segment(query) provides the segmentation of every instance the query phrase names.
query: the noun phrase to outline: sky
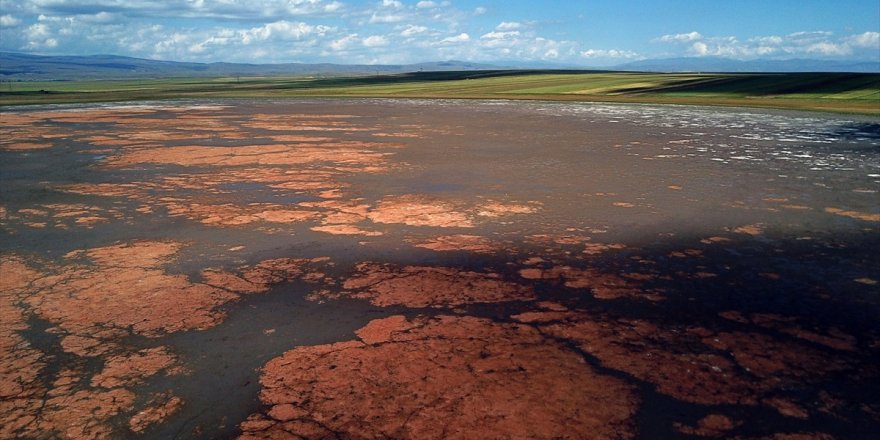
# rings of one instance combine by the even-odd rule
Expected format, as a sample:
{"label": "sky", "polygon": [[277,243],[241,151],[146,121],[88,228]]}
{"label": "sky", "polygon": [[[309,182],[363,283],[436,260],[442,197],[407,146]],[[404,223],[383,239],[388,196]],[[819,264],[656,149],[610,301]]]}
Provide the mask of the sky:
{"label": "sky", "polygon": [[0,0],[0,51],[53,55],[111,54],[153,59],[196,62],[395,64],[451,60],[491,63],[525,63],[591,67],[611,66],[641,59],[718,56],[747,60],[800,58],[880,61],[880,0],[592,0],[197,0]]}

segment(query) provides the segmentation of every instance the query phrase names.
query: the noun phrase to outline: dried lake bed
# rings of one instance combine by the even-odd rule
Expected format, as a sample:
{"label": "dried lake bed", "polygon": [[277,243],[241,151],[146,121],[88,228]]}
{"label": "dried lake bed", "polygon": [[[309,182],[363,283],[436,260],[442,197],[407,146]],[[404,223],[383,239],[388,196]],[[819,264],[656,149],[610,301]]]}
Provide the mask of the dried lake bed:
{"label": "dried lake bed", "polygon": [[880,436],[880,196],[880,120],[867,117],[705,107],[488,101],[301,99],[295,100],[207,100],[4,109],[0,118],[0,438],[703,438],[844,439]]}

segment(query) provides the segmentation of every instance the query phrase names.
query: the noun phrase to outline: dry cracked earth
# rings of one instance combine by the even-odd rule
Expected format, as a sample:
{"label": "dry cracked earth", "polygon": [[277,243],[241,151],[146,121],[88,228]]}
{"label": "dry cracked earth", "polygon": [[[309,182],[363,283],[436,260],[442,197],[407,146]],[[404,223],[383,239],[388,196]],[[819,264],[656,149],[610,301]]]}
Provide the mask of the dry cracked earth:
{"label": "dry cracked earth", "polygon": [[594,439],[719,438],[793,440],[866,439],[880,437],[880,233],[880,125],[870,119],[795,113],[647,106],[482,102],[347,100],[238,101],[234,100],[3,109],[0,119],[0,439],[333,438],[549,438]]}

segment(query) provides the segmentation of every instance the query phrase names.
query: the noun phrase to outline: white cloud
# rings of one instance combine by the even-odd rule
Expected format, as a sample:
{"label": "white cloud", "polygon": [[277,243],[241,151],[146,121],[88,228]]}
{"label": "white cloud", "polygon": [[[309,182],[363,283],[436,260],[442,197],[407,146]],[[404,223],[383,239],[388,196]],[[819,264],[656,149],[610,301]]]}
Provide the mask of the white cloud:
{"label": "white cloud", "polygon": [[688,33],[672,34],[664,35],[651,41],[668,42],[687,42],[699,40],[704,37],[698,32],[694,31]]}
{"label": "white cloud", "polygon": [[242,43],[249,44],[255,41],[278,40],[299,40],[313,34],[322,35],[333,29],[327,26],[321,25],[316,26],[301,22],[278,21],[240,32]]}
{"label": "white cloud", "polygon": [[871,48],[880,50],[880,32],[866,32],[861,34],[851,36],[848,40],[852,45],[857,47],[864,48]]}
{"label": "white cloud", "polygon": [[522,24],[518,22],[501,22],[500,24],[496,26],[496,30],[503,31],[514,30],[518,29],[522,27]]}
{"label": "white cloud", "polygon": [[466,33],[461,33],[461,34],[454,36],[445,38],[440,41],[440,43],[459,43],[466,42],[470,40],[470,36]]}
{"label": "white cloud", "polygon": [[334,1],[324,5],[323,9],[325,12],[332,13],[340,11],[343,7],[344,6],[343,4],[339,2]]}
{"label": "white cloud", "polygon": [[580,52],[581,57],[590,59],[595,58],[636,58],[639,56],[637,52],[615,49],[590,49]]}
{"label": "white cloud", "polygon": [[508,39],[518,37],[521,33],[518,31],[512,31],[504,32],[494,31],[483,35],[480,39]]}
{"label": "white cloud", "polygon": [[695,42],[691,47],[692,52],[700,56],[704,56],[709,54],[709,48],[707,44],[702,42]]}
{"label": "white cloud", "polygon": [[[877,58],[877,49],[880,49],[880,32],[867,32],[846,37],[835,37],[833,33],[828,31],[803,31],[784,35],[753,36],[742,42],[732,36],[721,37],[705,36],[697,32],[665,35],[654,39],[653,42],[671,43],[677,45],[691,55],[698,56],[719,56],[746,59],[761,57],[788,57],[801,56],[842,57],[856,54],[858,50],[862,50],[861,56],[869,58]],[[874,53],[869,52],[874,48]]]}
{"label": "white cloud", "polygon": [[176,18],[191,18],[202,19],[206,18],[282,20],[292,17],[315,16],[323,16],[336,13],[344,9],[345,5],[337,0],[221,0],[210,1],[206,0],[175,1],[159,0],[91,0],[87,1],[75,0],[19,0],[31,10],[52,15],[69,15],[94,14],[103,11],[110,11],[133,18],[157,17]]}
{"label": "white cloud", "polygon": [[401,35],[407,37],[413,36],[425,32],[428,28],[424,26],[412,25],[408,25],[402,32],[401,30]]}
{"label": "white cloud", "polygon": [[103,24],[112,23],[120,21],[123,18],[118,14],[102,11],[95,14],[80,14],[73,17],[77,20],[88,23],[99,23]]}
{"label": "white cloud", "polygon": [[0,16],[0,26],[5,27],[13,27],[21,24],[21,20],[9,14],[4,15]]}
{"label": "white cloud", "polygon": [[52,30],[48,24],[44,23],[35,23],[25,29],[23,33],[25,37],[26,41],[24,48],[30,50],[43,50],[49,48],[53,48],[57,46],[58,42],[56,38],[54,38]]}
{"label": "white cloud", "polygon": [[406,16],[402,14],[385,14],[373,13],[369,19],[369,23],[373,24],[382,23],[396,23],[404,21],[406,18]]}
{"label": "white cloud", "polygon": [[328,46],[335,51],[343,51],[349,48],[358,41],[358,34],[354,33],[355,34],[350,34],[338,39],[332,41]]}
{"label": "white cloud", "polygon": [[[401,63],[443,59],[459,59],[490,62],[497,60],[556,60],[570,63],[611,64],[617,60],[644,57],[625,48],[591,48],[582,42],[547,39],[553,25],[531,22],[527,14],[511,15],[486,23],[486,17],[475,16],[501,12],[494,6],[458,2],[458,8],[450,0],[368,0],[360,3],[343,0],[191,0],[174,2],[163,0],[0,0],[1,50],[67,54],[113,53],[183,61],[287,62]],[[785,35],[760,35],[714,36],[686,30],[682,33],[670,33],[653,39],[665,56],[726,56],[736,58],[846,57],[850,59],[877,59],[880,52],[880,32],[862,29],[842,36],[825,31],[798,32]]]}
{"label": "white cloud", "polygon": [[837,44],[829,42],[820,42],[818,43],[812,44],[806,47],[805,51],[810,54],[814,54],[826,56],[840,56],[852,54],[852,49],[846,44]]}
{"label": "white cloud", "polygon": [[363,46],[368,47],[378,47],[387,45],[389,43],[385,37],[377,35],[373,35],[363,39],[362,42]]}

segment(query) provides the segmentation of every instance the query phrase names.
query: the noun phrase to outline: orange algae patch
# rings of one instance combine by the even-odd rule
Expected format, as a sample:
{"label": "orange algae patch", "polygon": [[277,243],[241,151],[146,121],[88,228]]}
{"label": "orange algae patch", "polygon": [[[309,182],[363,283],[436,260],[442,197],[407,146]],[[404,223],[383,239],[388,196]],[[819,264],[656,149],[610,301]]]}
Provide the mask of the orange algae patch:
{"label": "orange algae patch", "polygon": [[125,220],[125,215],[117,208],[102,208],[97,206],[82,204],[67,204],[57,203],[39,205],[35,208],[20,209],[7,214],[6,220],[17,221],[22,225],[34,228],[43,228],[49,226],[60,229],[68,229],[72,227],[83,227],[90,229],[101,223],[106,223],[112,220]]}
{"label": "orange algae patch", "polygon": [[251,204],[243,206],[230,203],[213,205],[197,203],[183,203],[167,200],[162,202],[170,216],[181,216],[207,225],[224,226],[239,226],[259,222],[280,223],[284,224],[302,222],[315,218],[318,214],[313,211],[284,209],[282,205],[272,204]]}
{"label": "orange algae patch", "polygon": [[445,267],[411,266],[399,267],[386,264],[372,263],[361,263],[356,266],[357,273],[343,282],[343,287],[348,292],[341,292],[342,296],[365,299],[378,306],[402,305],[415,308],[428,307],[445,307],[476,303],[485,303],[534,299],[534,294],[530,288],[503,280],[497,273],[480,273]]}
{"label": "orange algae patch", "polygon": [[[611,321],[599,320],[583,312],[576,312],[560,315],[555,312],[545,312],[543,317],[537,313],[521,317],[520,321],[535,323],[544,334],[576,343],[583,350],[596,356],[606,367],[625,372],[641,380],[654,384],[659,392],[683,401],[705,405],[769,405],[792,414],[803,414],[797,412],[798,405],[783,398],[794,387],[812,383],[822,383],[848,367],[847,360],[830,358],[822,352],[803,344],[793,343],[787,338],[779,339],[758,333],[726,332],[717,333],[706,328],[692,327],[685,330],[657,326],[647,321],[618,319]],[[693,433],[709,426],[699,423],[697,427],[678,426]],[[742,318],[734,313],[724,313],[731,318]]]}
{"label": "orange algae patch", "polygon": [[732,230],[733,232],[742,234],[746,234],[754,236],[762,235],[763,231],[763,226],[756,224],[753,225],[747,225],[738,227]]}
{"label": "orange algae patch", "polygon": [[880,222],[880,214],[869,213],[847,210],[840,209],[838,208],[829,207],[825,208],[825,212],[838,215],[856,219],[865,221],[876,222]]}
{"label": "orange algae patch", "polygon": [[494,201],[490,201],[478,205],[476,215],[484,217],[497,217],[514,214],[529,214],[537,212],[540,207],[540,202],[530,202],[530,204],[505,203]]}
{"label": "orange algae patch", "polygon": [[367,325],[356,331],[356,335],[366,344],[376,344],[393,340],[394,334],[406,331],[412,329],[412,323],[407,320],[407,318],[401,315],[395,315],[387,318],[370,321]]}
{"label": "orange algae patch", "polygon": [[[94,439],[111,437],[112,428],[108,421],[116,415],[133,407],[136,395],[121,386],[133,384],[168,367],[176,359],[163,348],[149,349],[133,355],[122,354],[105,361],[103,372],[93,378],[91,387],[82,380],[86,373],[75,369],[62,370],[54,374],[47,372],[43,353],[31,347],[19,332],[27,329],[25,312],[19,304],[21,300],[28,301],[34,294],[34,288],[48,276],[29,268],[22,260],[15,257],[3,257],[0,261],[0,323],[0,413],[0,438],[50,438]],[[75,353],[84,346],[76,344],[61,345]],[[50,381],[46,382],[46,376],[51,374]]]}
{"label": "orange algae patch", "polygon": [[462,234],[439,236],[425,240],[407,240],[415,246],[436,251],[464,251],[488,254],[494,253],[499,250],[499,246],[491,240],[481,236]]}
{"label": "orange algae patch", "polygon": [[611,250],[621,250],[626,248],[626,245],[619,243],[587,243],[584,248],[583,253],[587,255],[598,255]]}
{"label": "orange algae patch", "polygon": [[470,208],[461,208],[462,203],[454,203],[416,194],[407,194],[396,196],[388,196],[379,201],[376,207],[366,214],[369,219],[377,223],[405,224],[411,226],[450,227],[470,228],[475,226],[474,217],[483,217],[494,218],[509,215],[535,213],[538,209],[538,203],[534,201],[531,205],[506,203],[491,201],[475,205]]}
{"label": "orange algae patch", "polygon": [[12,151],[22,151],[37,150],[50,148],[54,145],[46,143],[22,142],[16,142],[18,143],[2,144],[1,149]]}
{"label": "orange algae patch", "polygon": [[15,438],[19,433],[33,433],[33,424],[42,405],[41,396],[46,392],[39,375],[46,365],[43,353],[34,348],[22,337],[20,332],[28,328],[25,312],[18,304],[29,284],[41,275],[30,268],[20,259],[10,256],[0,256],[0,324],[0,438]]}
{"label": "orange algae patch", "polygon": [[788,400],[781,398],[765,399],[762,403],[775,409],[782,415],[788,417],[792,417],[800,419],[809,419],[809,412],[800,406]]}
{"label": "orange algae patch", "polygon": [[557,281],[563,283],[565,287],[580,289],[589,289],[594,297],[601,299],[613,299],[625,297],[640,297],[655,301],[663,299],[661,294],[642,288],[630,279],[642,277],[635,276],[622,277],[614,274],[608,273],[592,268],[580,269],[567,266],[555,266],[550,268],[541,268],[533,267],[521,269],[518,274],[523,278],[533,280]]}
{"label": "orange algae patch", "polygon": [[91,383],[93,387],[110,388],[136,384],[146,377],[151,376],[173,365],[177,358],[163,347],[150,348],[142,351],[109,357],[106,361],[103,370],[92,378]]}
{"label": "orange algae patch", "polygon": [[330,225],[317,226],[309,228],[313,231],[327,233],[333,235],[352,235],[375,236],[383,235],[383,233],[378,231],[370,231],[362,229],[353,225],[345,224],[332,224]]}
{"label": "orange algae patch", "polygon": [[294,349],[271,361],[262,370],[260,400],[270,408],[266,413],[253,415],[240,425],[243,439],[294,437],[423,438],[430,439],[500,437],[543,438],[566,437],[605,439],[633,438],[632,416],[638,403],[631,387],[618,379],[599,374],[575,354],[543,338],[539,332],[526,326],[494,323],[488,320],[468,317],[417,318],[411,321],[395,316],[371,323],[358,333],[365,342],[354,341]]}
{"label": "orange algae patch", "polygon": [[721,437],[728,431],[740,425],[729,418],[721,414],[711,414],[698,421],[696,427],[687,426],[676,422],[675,426],[676,430],[684,434],[693,435],[704,437]]}
{"label": "orange algae patch", "polygon": [[145,163],[175,164],[185,166],[228,166],[251,165],[300,165],[317,162],[330,162],[350,166],[379,165],[387,154],[365,149],[369,147],[382,146],[368,143],[347,142],[327,145],[333,148],[325,148],[312,144],[293,145],[283,144],[240,146],[177,146],[154,148],[134,149],[106,159],[105,164],[117,167]]}
{"label": "orange algae patch", "polygon": [[704,338],[703,342],[709,346],[729,351],[738,364],[757,377],[772,380],[778,380],[784,378],[797,378],[801,380],[817,375],[821,375],[843,369],[842,363],[804,346],[782,342],[761,334],[736,332],[738,333],[721,333]]}
{"label": "orange algae patch", "polygon": [[182,399],[176,396],[172,396],[168,393],[164,393],[155,397],[151,403],[143,410],[134,415],[129,422],[129,429],[135,433],[139,433],[143,431],[151,425],[164,421],[169,416],[179,410],[183,403]]}
{"label": "orange algae patch", "polygon": [[836,328],[830,328],[824,334],[817,331],[805,329],[794,323],[797,318],[768,314],[753,314],[747,317],[736,311],[726,311],[719,314],[722,318],[741,323],[750,323],[768,329],[773,329],[800,339],[822,345],[835,350],[846,351],[857,351],[856,338]]}
{"label": "orange algae patch", "polygon": [[[262,292],[273,284],[300,277],[306,281],[317,282],[325,277],[314,268],[328,263],[326,258],[269,260],[239,269],[241,277],[217,271],[216,286],[189,282],[184,276],[166,274],[161,267],[171,261],[183,245],[169,241],[139,241],[134,243],[70,252],[64,265],[44,264],[42,271],[33,270],[20,257],[0,256],[0,365],[0,438],[53,438],[94,439],[119,437],[118,424],[110,421],[116,416],[134,412],[128,427],[136,433],[174,413],[183,401],[168,394],[145,402],[133,393],[133,387],[160,373],[169,375],[182,373],[176,356],[163,346],[137,350],[126,347],[118,341],[132,333],[153,337],[175,331],[202,328],[215,324],[224,317],[215,307],[237,298],[237,293]],[[46,369],[45,354],[29,345],[20,332],[28,329],[27,320],[31,312],[56,325],[50,332],[59,336],[61,348],[76,359],[71,368],[55,372]],[[93,375],[82,369],[82,358],[92,358],[101,369]]]}
{"label": "orange algae patch", "polygon": [[181,243],[141,241],[128,244],[123,244],[69,253],[66,257],[72,261],[79,260],[87,264],[75,264],[64,267],[58,273],[39,280],[32,285],[42,293],[26,300],[43,318],[59,324],[64,330],[78,334],[92,334],[106,328],[125,329],[148,336],[154,336],[185,329],[197,329],[211,327],[221,319],[223,314],[213,308],[238,297],[232,293],[204,285],[190,283],[184,275],[168,275],[161,269],[182,247]]}
{"label": "orange algae patch", "polygon": [[204,284],[215,287],[242,293],[258,293],[265,292],[273,285],[297,279],[302,279],[308,282],[317,282],[326,276],[318,270],[321,267],[332,264],[327,257],[318,257],[310,259],[298,258],[283,258],[266,260],[252,266],[246,266],[239,268],[239,275],[216,269],[205,269],[201,274]]}
{"label": "orange algae patch", "polygon": [[419,195],[404,195],[387,197],[379,201],[378,205],[366,215],[369,219],[377,223],[396,223],[414,226],[450,227],[458,227],[469,228],[475,225],[465,213],[457,211],[453,204]]}
{"label": "orange algae patch", "polygon": [[759,386],[736,372],[734,363],[708,349],[701,350],[669,351],[666,347],[671,344],[681,343],[679,335],[667,332],[645,321],[627,321],[603,322],[591,320],[585,314],[580,319],[565,323],[552,324],[541,327],[542,332],[577,343],[582,349],[596,356],[607,367],[622,371],[656,385],[658,391],[684,401],[702,404],[756,404]]}

